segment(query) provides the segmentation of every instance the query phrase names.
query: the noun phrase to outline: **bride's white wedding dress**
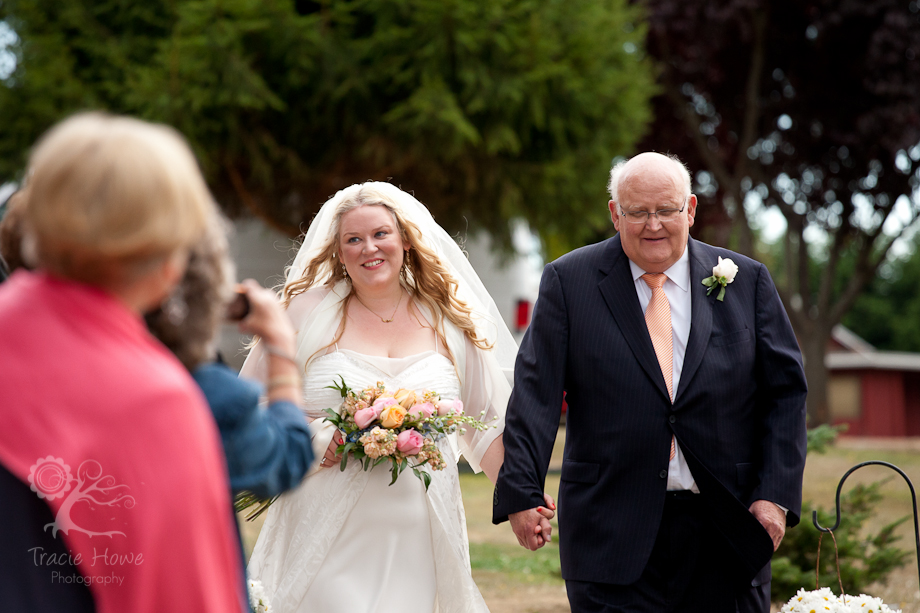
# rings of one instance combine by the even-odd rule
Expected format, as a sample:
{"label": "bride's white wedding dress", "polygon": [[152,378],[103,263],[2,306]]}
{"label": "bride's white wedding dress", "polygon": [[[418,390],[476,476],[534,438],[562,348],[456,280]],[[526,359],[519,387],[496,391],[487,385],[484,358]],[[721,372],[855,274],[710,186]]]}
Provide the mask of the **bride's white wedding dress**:
{"label": "bride's white wedding dress", "polygon": [[[350,462],[344,472],[337,466],[324,468],[311,475],[299,488],[281,496],[270,508],[249,563],[249,576],[261,581],[276,613],[363,613],[380,612],[409,613],[488,612],[486,605],[471,576],[466,525],[457,469],[457,434],[438,443],[448,467],[441,471],[431,471],[432,481],[427,493],[421,481],[407,469],[392,486],[388,462],[365,472],[357,462]],[[369,356],[346,350],[337,350],[315,359],[309,366],[304,383],[305,410],[310,418],[325,418],[324,408],[337,408],[342,400],[338,391],[326,388],[342,376],[349,387],[359,390],[382,381],[388,390],[405,389],[437,391],[444,399],[460,398],[460,383],[452,361],[434,350],[401,359]]]}

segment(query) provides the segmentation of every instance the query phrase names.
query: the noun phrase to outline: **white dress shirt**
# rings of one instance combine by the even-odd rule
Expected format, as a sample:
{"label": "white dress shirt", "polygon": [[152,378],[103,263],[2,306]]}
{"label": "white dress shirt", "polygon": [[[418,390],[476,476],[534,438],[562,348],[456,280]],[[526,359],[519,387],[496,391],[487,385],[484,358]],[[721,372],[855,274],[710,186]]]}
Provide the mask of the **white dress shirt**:
{"label": "white dress shirt", "polygon": [[[672,367],[672,388],[676,397],[691,326],[691,299],[689,258],[686,246],[682,255],[671,267],[664,272],[667,278],[663,286],[664,291],[669,303],[671,312],[673,346]],[[689,490],[700,493],[679,445],[675,442],[675,456],[669,464],[667,490]],[[647,272],[630,260],[630,267],[641,309],[644,314],[653,292],[641,277]]]}

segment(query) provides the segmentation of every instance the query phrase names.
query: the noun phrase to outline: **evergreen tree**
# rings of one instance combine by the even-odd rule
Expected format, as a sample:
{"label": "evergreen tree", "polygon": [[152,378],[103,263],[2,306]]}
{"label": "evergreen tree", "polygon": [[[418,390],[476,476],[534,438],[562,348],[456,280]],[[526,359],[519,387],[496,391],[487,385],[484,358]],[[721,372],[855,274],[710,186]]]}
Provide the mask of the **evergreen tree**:
{"label": "evergreen tree", "polygon": [[50,124],[79,109],[98,108],[173,124],[191,140],[219,201],[233,213],[247,209],[293,234],[308,221],[326,198],[348,184],[369,179],[388,180],[414,192],[451,231],[473,224],[507,237],[507,219],[524,216],[544,233],[551,245],[576,246],[606,225],[604,186],[612,157],[629,153],[650,119],[648,100],[655,90],[650,65],[643,52],[644,36],[640,9],[621,0],[287,0],[1,0],[0,16],[16,34],[17,68],[0,83],[0,182],[20,173],[28,147]]}

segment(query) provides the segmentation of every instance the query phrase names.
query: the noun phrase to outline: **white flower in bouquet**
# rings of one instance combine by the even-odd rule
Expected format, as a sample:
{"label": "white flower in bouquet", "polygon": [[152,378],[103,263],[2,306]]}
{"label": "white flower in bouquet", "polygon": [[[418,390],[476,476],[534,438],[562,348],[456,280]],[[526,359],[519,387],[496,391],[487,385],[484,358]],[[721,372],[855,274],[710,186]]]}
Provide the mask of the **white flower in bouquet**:
{"label": "white flower in bouquet", "polygon": [[267,597],[266,598],[264,587],[260,581],[256,580],[249,580],[248,584],[249,590],[250,607],[254,613],[272,613],[272,609]]}

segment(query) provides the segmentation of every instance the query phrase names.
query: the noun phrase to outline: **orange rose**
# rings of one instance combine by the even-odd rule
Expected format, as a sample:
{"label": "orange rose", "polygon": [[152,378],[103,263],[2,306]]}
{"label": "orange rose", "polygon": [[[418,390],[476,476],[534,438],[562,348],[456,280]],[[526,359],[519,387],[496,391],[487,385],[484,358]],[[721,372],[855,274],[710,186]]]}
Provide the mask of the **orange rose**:
{"label": "orange rose", "polygon": [[418,400],[417,395],[413,390],[400,389],[393,395],[396,400],[403,408],[407,409],[414,405]]}
{"label": "orange rose", "polygon": [[398,405],[392,405],[387,407],[380,413],[379,418],[382,426],[390,429],[399,427],[403,422],[407,413],[406,409]]}

